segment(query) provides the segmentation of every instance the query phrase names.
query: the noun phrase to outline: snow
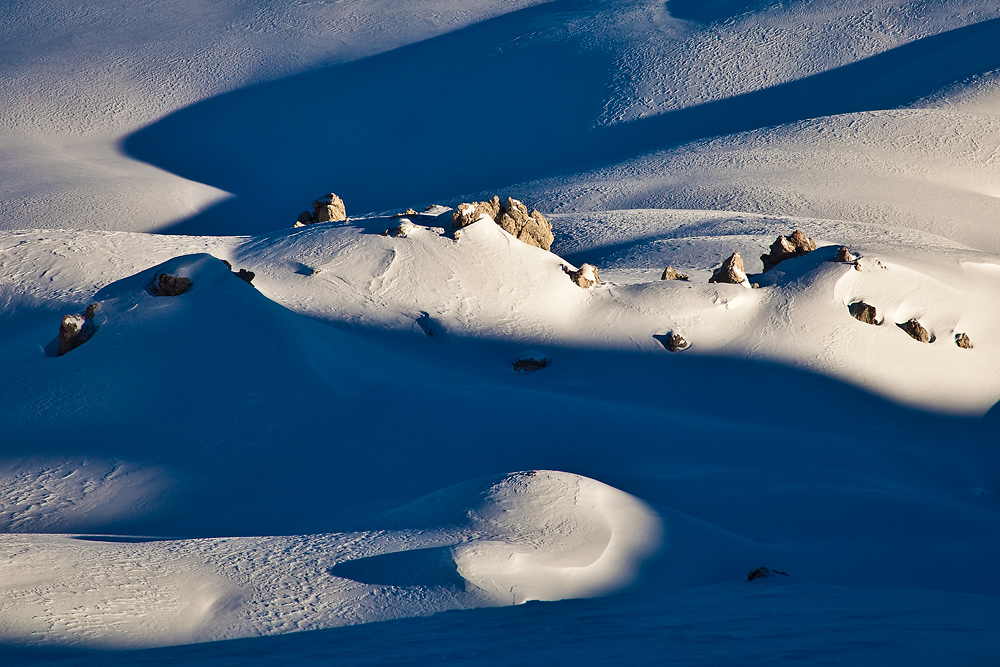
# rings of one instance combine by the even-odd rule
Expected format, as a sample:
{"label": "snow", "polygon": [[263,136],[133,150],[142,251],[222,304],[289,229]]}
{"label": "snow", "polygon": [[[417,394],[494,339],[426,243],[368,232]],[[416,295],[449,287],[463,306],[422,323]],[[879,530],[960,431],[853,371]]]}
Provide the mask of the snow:
{"label": "snow", "polygon": [[[0,662],[6,664],[283,664],[576,663],[990,665],[1000,659],[998,444],[1000,392],[1000,276],[997,7],[983,0],[782,2],[352,2],[348,3],[190,2],[155,7],[114,0],[82,8],[62,1],[0,8],[0,510]],[[520,243],[486,216],[453,235],[449,212],[496,195],[520,199],[554,224],[552,253]],[[78,314],[98,302],[95,336],[62,357],[46,355],[64,316]],[[294,227],[295,215],[331,190],[345,199],[351,220]],[[760,254],[798,228],[819,248],[761,274]],[[708,283],[713,270],[736,251],[745,259],[744,285]],[[146,289],[158,272],[193,280],[185,295],[157,298]],[[597,269],[603,284],[581,290],[566,274],[575,267]],[[878,309],[877,327],[852,318],[848,306],[862,300]],[[931,333],[931,343],[917,342],[899,326],[914,318]],[[546,359],[534,372],[511,373],[515,360]],[[660,343],[675,332],[691,345],[673,353]],[[788,573],[746,581],[756,567]],[[659,280],[667,264],[691,279]],[[858,262],[833,261],[844,245]],[[252,286],[233,274],[254,271]]]}

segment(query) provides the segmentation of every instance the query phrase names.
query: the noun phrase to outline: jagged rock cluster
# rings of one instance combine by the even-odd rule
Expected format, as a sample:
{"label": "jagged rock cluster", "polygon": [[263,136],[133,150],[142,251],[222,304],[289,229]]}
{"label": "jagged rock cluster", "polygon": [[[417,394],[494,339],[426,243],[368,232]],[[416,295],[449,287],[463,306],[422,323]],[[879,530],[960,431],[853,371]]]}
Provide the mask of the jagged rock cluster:
{"label": "jagged rock cluster", "polygon": [[58,333],[58,344],[56,356],[62,356],[91,339],[99,328],[94,319],[100,304],[94,303],[87,307],[84,313],[67,315],[62,318]]}
{"label": "jagged rock cluster", "polygon": [[667,266],[661,276],[661,280],[677,280],[686,281],[690,278],[687,274],[682,274],[678,272],[671,266]]}
{"label": "jagged rock cluster", "polygon": [[510,234],[525,243],[549,251],[554,238],[551,225],[539,211],[534,210],[529,214],[527,208],[521,201],[508,197],[505,204],[501,204],[499,196],[494,196],[491,200],[482,202],[461,203],[452,214],[452,228],[457,230],[469,225],[485,217],[489,218]]}
{"label": "jagged rock cluster", "polygon": [[817,246],[811,238],[807,238],[800,230],[795,230],[789,237],[779,236],[771,246],[769,254],[760,256],[763,266],[763,271],[766,272],[778,265],[782,261],[803,255],[809,252],[816,250]]}
{"label": "jagged rock cluster", "polygon": [[743,260],[741,256],[738,252],[734,252],[713,274],[709,281],[711,283],[744,284],[748,284],[748,278],[744,268]]}
{"label": "jagged rock cluster", "polygon": [[601,284],[598,268],[584,262],[576,271],[571,270],[564,266],[563,269],[569,276],[572,281],[581,288],[589,288]]}
{"label": "jagged rock cluster", "polygon": [[148,290],[153,296],[178,296],[185,293],[192,287],[193,283],[191,280],[185,277],[179,277],[164,273],[160,273],[155,276]]}
{"label": "jagged rock cluster", "polygon": [[305,211],[300,214],[294,226],[299,227],[320,222],[334,222],[343,221],[347,219],[345,206],[343,200],[334,193],[329,193],[313,202],[313,212]]}

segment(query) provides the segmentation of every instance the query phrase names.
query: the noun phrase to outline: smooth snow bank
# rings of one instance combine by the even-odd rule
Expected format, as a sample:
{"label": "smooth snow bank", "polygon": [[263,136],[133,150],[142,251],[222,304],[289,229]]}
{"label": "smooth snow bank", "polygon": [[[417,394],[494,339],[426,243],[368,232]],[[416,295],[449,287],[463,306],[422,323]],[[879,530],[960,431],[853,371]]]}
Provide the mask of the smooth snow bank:
{"label": "smooth snow bank", "polygon": [[[304,630],[427,614],[445,610],[602,595],[633,584],[641,566],[662,544],[663,521],[653,509],[633,496],[579,475],[550,471],[531,471],[465,484],[438,492],[393,514],[395,522],[406,516],[407,529],[310,536],[173,540],[133,538],[5,535],[0,540],[5,559],[0,564],[0,642],[108,646],[150,646]],[[447,523],[448,518],[468,517],[456,525]]]}

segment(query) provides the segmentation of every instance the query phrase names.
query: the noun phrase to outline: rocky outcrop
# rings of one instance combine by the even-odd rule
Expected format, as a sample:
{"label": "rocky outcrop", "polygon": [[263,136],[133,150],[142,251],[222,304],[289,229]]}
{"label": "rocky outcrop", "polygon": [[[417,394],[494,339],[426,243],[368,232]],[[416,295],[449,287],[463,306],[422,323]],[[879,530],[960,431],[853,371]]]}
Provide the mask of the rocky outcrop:
{"label": "rocky outcrop", "polygon": [[838,250],[836,255],[834,259],[835,262],[846,263],[854,263],[857,259],[849,250],[846,246],[841,246]]}
{"label": "rocky outcrop", "polygon": [[255,273],[241,268],[238,272],[235,272],[237,277],[243,280],[249,284],[252,284],[252,281],[255,277]]}
{"label": "rocky outcrop", "polygon": [[533,357],[527,357],[529,358],[519,359],[512,364],[514,372],[530,372],[538,370],[547,366],[549,362],[547,358],[543,357],[537,359]]}
{"label": "rocky outcrop", "polygon": [[61,356],[74,349],[91,339],[98,329],[97,324],[93,321],[100,304],[93,303],[81,314],[73,314],[64,316],[59,327],[58,338],[58,345],[55,356]]}
{"label": "rocky outcrop", "polygon": [[554,238],[551,225],[540,211],[534,210],[529,214],[527,208],[521,201],[508,197],[503,205],[497,195],[492,200],[460,204],[452,214],[452,229],[460,229],[485,217],[489,218],[514,237],[527,244],[546,250],[550,250]]}
{"label": "rocky outcrop", "polygon": [[812,239],[808,238],[799,230],[795,230],[789,237],[779,236],[771,246],[769,254],[760,256],[763,266],[763,271],[767,272],[782,261],[803,255],[816,249],[816,244]]}
{"label": "rocky outcrop", "polygon": [[690,278],[688,275],[679,273],[671,266],[667,266],[664,271],[661,277],[661,280],[679,280],[686,281]]}
{"label": "rocky outcrop", "polygon": [[738,252],[734,252],[713,274],[709,281],[711,283],[744,284],[748,284],[747,276],[745,272],[742,258]]}
{"label": "rocky outcrop", "polygon": [[918,342],[927,343],[931,343],[931,336],[927,329],[920,324],[916,319],[911,319],[906,322],[898,325],[909,335]]}
{"label": "rocky outcrop", "polygon": [[189,279],[184,277],[179,277],[164,273],[160,273],[155,276],[149,287],[149,291],[152,295],[160,297],[169,296],[178,296],[185,293],[193,286],[193,282]]}
{"label": "rocky outcrop", "polygon": [[967,334],[963,333],[955,333],[955,342],[958,347],[965,349],[972,349],[973,347],[969,338]]}
{"label": "rocky outcrop", "polygon": [[573,271],[564,266],[563,268],[575,284],[582,288],[589,288],[601,284],[599,276],[599,272],[597,268],[589,264],[585,263],[578,269]]}
{"label": "rocky outcrop", "polygon": [[849,304],[849,311],[851,315],[860,321],[868,324],[879,325],[876,309],[875,307],[862,301]]}
{"label": "rocky outcrop", "polygon": [[329,193],[313,202],[314,214],[315,222],[334,222],[343,221],[347,219],[345,206],[343,200],[334,193]]}
{"label": "rocky outcrop", "polygon": [[408,209],[400,213],[393,214],[390,218],[395,219],[402,218],[410,216],[418,216],[419,212],[412,208],[408,208]]}

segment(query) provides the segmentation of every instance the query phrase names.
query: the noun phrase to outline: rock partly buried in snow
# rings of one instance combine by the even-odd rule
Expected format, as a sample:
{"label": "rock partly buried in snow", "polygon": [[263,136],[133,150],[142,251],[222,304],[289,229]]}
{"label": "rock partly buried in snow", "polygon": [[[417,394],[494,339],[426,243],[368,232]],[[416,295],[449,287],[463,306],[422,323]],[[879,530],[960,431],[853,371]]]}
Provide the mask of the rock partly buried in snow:
{"label": "rock partly buried in snow", "polygon": [[666,349],[671,352],[678,352],[686,349],[690,347],[690,343],[677,332],[672,332],[666,336],[657,336],[657,338]]}
{"label": "rock partly buried in snow", "polygon": [[494,196],[491,200],[483,202],[462,203],[458,205],[452,214],[452,229],[458,229],[467,226],[485,217],[489,218],[495,222],[500,214],[502,208],[499,196]]}
{"label": "rock partly buried in snow", "polygon": [[860,321],[868,324],[879,325],[876,309],[875,307],[862,301],[849,304],[849,311],[852,316]]}
{"label": "rock partly buried in snow", "polygon": [[393,214],[391,217],[394,219],[402,218],[410,216],[418,216],[419,212],[412,208],[408,208],[408,209],[400,213]]}
{"label": "rock partly buried in snow", "polygon": [[236,275],[239,278],[243,280],[249,284],[252,284],[252,281],[255,277],[255,273],[241,268]]}
{"label": "rock partly buried in snow", "polygon": [[846,246],[841,246],[838,250],[837,254],[834,259],[835,262],[846,263],[854,263],[857,259],[849,250]]}
{"label": "rock partly buried in snow", "polygon": [[412,221],[402,216],[396,226],[388,229],[381,233],[382,236],[391,236],[396,238],[405,237],[417,227]]}
{"label": "rock partly buried in snow", "polygon": [[517,360],[512,364],[514,372],[530,372],[538,370],[545,367],[549,364],[549,360],[544,357],[534,358],[536,357],[529,357]]}
{"label": "rock partly buried in snow", "polygon": [[973,347],[969,338],[967,334],[963,333],[955,333],[955,342],[958,347],[965,349],[972,349]]}
{"label": "rock partly buried in snow", "polygon": [[711,283],[743,284],[749,287],[748,279],[745,272],[742,258],[738,252],[734,252],[713,274],[709,281]]}
{"label": "rock partly buried in snow", "polygon": [[505,204],[501,204],[499,196],[494,196],[491,200],[460,204],[452,214],[452,229],[460,229],[484,218],[489,218],[511,235],[524,243],[549,251],[554,238],[551,225],[541,213],[534,209],[529,215],[527,208],[521,201],[508,197]]}
{"label": "rock partly buried in snow", "polygon": [[347,219],[345,206],[343,200],[334,193],[329,193],[313,202],[314,214],[315,222],[331,222],[343,221]]}
{"label": "rock partly buried in snow", "polygon": [[906,322],[899,325],[906,333],[919,342],[926,343],[931,343],[931,336],[927,329],[920,324],[916,319],[911,319]]}
{"label": "rock partly buried in snow", "polygon": [[303,211],[298,217],[294,226],[297,227],[301,227],[315,223],[316,221],[312,213],[307,211]]}
{"label": "rock partly buried in snow", "polygon": [[779,236],[771,246],[769,254],[761,256],[764,273],[783,261],[803,255],[816,249],[816,244],[812,239],[808,238],[799,230],[795,230],[789,237]]}
{"label": "rock partly buried in snow", "polygon": [[56,356],[61,356],[78,347],[92,338],[98,327],[94,321],[94,317],[99,307],[98,303],[93,303],[81,314],[65,315],[61,322],[58,334],[58,345]]}
{"label": "rock partly buried in snow", "polygon": [[164,273],[158,273],[154,278],[149,287],[149,291],[152,295],[160,297],[177,296],[184,294],[193,286],[193,282],[189,279],[184,277],[179,277]]}
{"label": "rock partly buried in snow", "polygon": [[504,206],[496,220],[497,224],[507,232],[522,242],[545,250],[549,250],[554,239],[551,225],[541,213],[536,210],[529,214],[526,207],[522,202],[508,197]]}
{"label": "rock partly buried in snow", "polygon": [[597,268],[589,264],[585,263],[578,269],[574,271],[570,270],[566,267],[563,267],[574,283],[582,288],[589,288],[601,284],[599,276],[599,272]]}
{"label": "rock partly buried in snow", "polygon": [[784,576],[789,576],[786,572],[771,570],[765,567],[760,567],[753,570],[748,573],[746,581],[753,581],[757,579],[768,577],[772,574],[776,574]]}
{"label": "rock partly buried in snow", "polygon": [[688,275],[679,273],[671,266],[667,266],[664,271],[661,277],[661,280],[679,280],[686,281],[690,278]]}

